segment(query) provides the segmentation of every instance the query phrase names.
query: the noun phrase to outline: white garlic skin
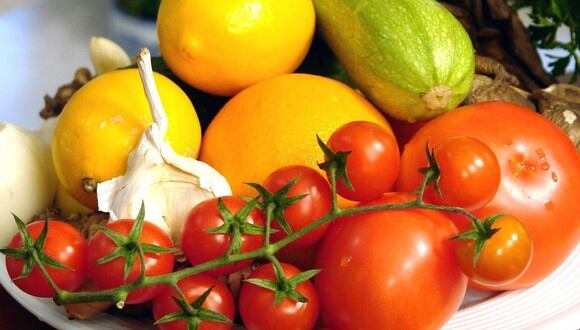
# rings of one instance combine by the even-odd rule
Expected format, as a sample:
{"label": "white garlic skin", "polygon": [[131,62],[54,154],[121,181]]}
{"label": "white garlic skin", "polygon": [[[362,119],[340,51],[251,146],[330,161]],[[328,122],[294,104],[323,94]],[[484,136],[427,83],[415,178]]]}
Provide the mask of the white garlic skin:
{"label": "white garlic skin", "polygon": [[216,197],[231,195],[231,189],[226,179],[218,172],[206,163],[177,154],[164,139],[167,128],[167,119],[156,89],[148,51],[142,50],[137,60],[143,84],[155,122],[144,131],[137,146],[129,156],[126,173],[122,176],[97,184],[97,197],[99,210],[110,213],[111,220],[124,219],[133,219],[138,215],[142,202],[145,207],[145,220],[156,224],[170,235],[175,245],[180,246],[182,226],[190,210],[201,201]]}
{"label": "white garlic skin", "polygon": [[[49,144],[44,140],[44,135],[51,135],[50,126],[38,133],[28,131],[6,122],[0,122],[0,152],[2,159],[0,166],[0,246],[5,247],[17,232],[16,226],[12,213],[27,223],[35,214],[41,214],[52,205],[56,191],[57,182],[52,163]],[[50,141],[50,136],[45,137]]]}

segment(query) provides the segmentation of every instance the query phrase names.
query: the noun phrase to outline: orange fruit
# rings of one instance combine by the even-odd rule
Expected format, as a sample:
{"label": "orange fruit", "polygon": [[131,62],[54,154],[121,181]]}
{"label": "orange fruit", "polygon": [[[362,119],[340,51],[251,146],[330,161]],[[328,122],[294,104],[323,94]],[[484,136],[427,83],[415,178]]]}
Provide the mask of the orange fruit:
{"label": "orange fruit", "polygon": [[[97,183],[125,174],[129,154],[133,151],[145,129],[151,125],[152,117],[137,68],[113,71],[99,76],[86,84],[74,94],[59,117],[52,143],[52,155],[58,179],[65,191],[84,205],[95,210],[97,206],[96,192],[87,192],[84,183]],[[196,112],[187,95],[173,82],[160,74],[154,73],[154,77],[168,120],[168,129],[165,138],[178,154],[197,158],[201,141],[201,128]]]}
{"label": "orange fruit", "polygon": [[262,81],[244,90],[232,98],[219,112],[207,129],[202,140],[200,159],[214,167],[227,178],[235,195],[254,196],[255,190],[243,183],[250,182],[261,183],[273,171],[283,166],[300,163],[317,169],[317,163],[325,160],[316,140],[317,133],[325,142],[335,129],[346,123],[357,120],[370,121],[391,129],[381,112],[358,93],[343,83],[324,77],[307,74],[285,74]]}
{"label": "orange fruit", "polygon": [[315,16],[312,0],[163,0],[160,7],[157,24],[160,51],[169,68],[181,79],[196,88],[212,94],[230,96],[259,81],[275,75],[294,71],[301,63],[310,47],[315,27]]}

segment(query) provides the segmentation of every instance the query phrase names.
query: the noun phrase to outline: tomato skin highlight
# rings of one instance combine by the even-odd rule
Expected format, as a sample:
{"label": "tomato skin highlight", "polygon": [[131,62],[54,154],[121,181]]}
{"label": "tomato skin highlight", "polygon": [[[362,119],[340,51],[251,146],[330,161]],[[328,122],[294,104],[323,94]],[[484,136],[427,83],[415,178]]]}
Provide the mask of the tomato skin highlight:
{"label": "tomato skin highlight", "polygon": [[[291,165],[279,169],[270,174],[265,180],[263,185],[269,192],[274,193],[296,178],[296,182],[288,192],[287,196],[290,197],[305,194],[307,195],[299,201],[285,209],[284,215],[292,231],[296,231],[308,225],[323,216],[331,210],[332,204],[332,196],[329,184],[323,176],[317,171],[308,167],[300,165]],[[324,234],[328,228],[328,223],[318,228],[288,245],[287,248],[303,248],[316,244]],[[271,226],[279,231],[271,235],[272,242],[275,242],[287,236],[278,223],[274,220]]]}
{"label": "tomato skin highlight", "polygon": [[[63,270],[44,265],[51,278],[60,289],[74,291],[80,287],[86,279],[87,275],[86,254],[87,256],[87,243],[83,235],[74,227],[69,224],[60,221],[48,220],[48,232],[43,250],[49,257],[73,270]],[[43,275],[39,268],[35,265],[28,277],[20,279],[14,280],[14,284],[26,293],[38,297],[54,297],[55,293],[49,283],[45,280]],[[6,267],[10,278],[13,279],[20,276],[25,261],[6,256]],[[45,224],[45,220],[39,220],[26,225],[32,238],[36,240],[40,235]],[[11,248],[17,248],[22,246],[22,242],[19,232],[12,239],[8,246]]]}
{"label": "tomato skin highlight", "polygon": [[[124,258],[117,258],[108,262],[98,265],[97,261],[113,252],[117,246],[111,239],[102,232],[97,232],[89,242],[88,263],[90,277],[100,290],[112,289],[135,281],[139,277],[141,270],[140,258],[138,255],[129,273],[128,277],[124,280]],[[155,276],[169,273],[173,271],[174,263],[174,257],[173,253],[145,253],[145,274],[148,276]],[[173,245],[168,235],[161,229],[152,223],[145,221],[140,239],[140,243],[146,243],[172,249]],[[125,304],[140,304],[151,300],[163,290],[163,286],[152,286],[135,290],[128,294]],[[135,222],[133,219],[121,219],[109,223],[105,226],[114,231],[123,235],[128,236]]]}
{"label": "tomato skin highlight", "polygon": [[[317,260],[317,267],[324,270],[313,279],[319,295],[323,325],[333,329],[432,329],[441,327],[457,310],[465,294],[467,279],[457,264],[453,243],[450,238],[457,234],[457,230],[451,220],[438,212],[421,210],[395,210],[366,213],[344,217],[333,222],[321,245]],[[403,202],[411,200],[401,195],[387,194],[380,199],[363,205]]]}
{"label": "tomato skin highlight", "polygon": [[[312,283],[308,280],[297,285],[295,289],[309,300],[305,303],[296,302],[288,298],[283,299],[279,305],[274,305],[274,292],[257,286],[250,283],[244,283],[241,288],[238,306],[241,317],[246,328],[250,330],[261,330],[265,329],[276,330],[294,329],[295,330],[305,330],[312,329],[316,323],[319,311],[319,300],[315,289]],[[265,264],[253,271],[249,278],[257,278],[271,280],[276,278],[272,264]],[[299,269],[289,264],[282,263],[282,268],[286,277],[288,278],[300,273]]]}
{"label": "tomato skin highlight", "polygon": [[499,229],[491,238],[486,241],[474,268],[473,261],[474,241],[462,239],[455,241],[455,249],[460,265],[464,272],[470,279],[473,283],[492,287],[506,285],[523,275],[530,263],[532,255],[533,245],[526,230],[517,219],[511,216],[505,215],[496,220],[491,227],[494,229]]}
{"label": "tomato skin highlight", "polygon": [[[192,209],[183,225],[182,234],[181,247],[188,260],[192,265],[196,265],[205,262],[222,257],[226,254],[231,241],[231,234],[217,234],[209,233],[207,230],[216,228],[222,226],[224,223],[217,206],[218,202],[218,197],[201,202]],[[263,245],[264,239],[264,235],[252,235],[242,234],[241,253],[251,251],[259,248]],[[242,269],[250,264],[252,260],[246,260],[237,263],[221,266],[207,271],[208,274],[217,275],[225,275]],[[220,197],[225,206],[229,209],[231,213],[235,214],[247,204],[244,200],[238,197],[225,196],[227,197]],[[245,222],[264,227],[264,219],[262,213],[255,208],[247,218]]]}
{"label": "tomato skin highlight", "polygon": [[475,138],[483,142],[492,149],[500,164],[501,180],[497,193],[490,203],[477,212],[510,214],[520,220],[528,232],[534,244],[534,252],[531,263],[524,275],[517,280],[501,287],[479,287],[480,289],[507,290],[528,287],[535,284],[549,275],[569,256],[576,247],[580,239],[580,227],[578,217],[580,213],[580,157],[573,144],[561,130],[542,116],[529,109],[517,105],[500,102],[487,102],[458,108],[433,119],[419,130],[403,150],[401,171],[397,184],[397,190],[411,192],[421,183],[421,176],[417,171],[425,162],[424,148],[426,142],[435,145],[452,136],[463,135]]}
{"label": "tomato skin highlight", "polygon": [[501,174],[498,162],[492,150],[481,141],[469,137],[462,136],[447,139],[433,149],[440,171],[440,179],[438,183],[441,192],[441,196],[436,192],[433,185],[428,186],[425,192],[425,199],[433,204],[461,207],[471,211],[481,208],[493,199],[499,186]]}
{"label": "tomato skin highlight", "polygon": [[[187,277],[179,281],[178,286],[183,292],[189,302],[192,303],[208,289],[213,286],[212,290],[202,306],[202,307],[219,313],[233,321],[235,314],[235,307],[234,300],[231,293],[225,284],[212,276],[204,274],[200,274]],[[180,307],[173,301],[172,297],[180,298],[179,296],[171,287],[166,287],[153,301],[152,307],[154,319],[157,320],[166,315],[175,312],[181,311]],[[231,325],[223,323],[202,321],[199,326],[198,330],[227,330],[232,328]],[[159,324],[158,327],[161,330],[186,330],[186,325],[184,320],[175,321]]]}
{"label": "tomato skin highlight", "polygon": [[341,180],[337,180],[337,191],[340,196],[353,201],[368,201],[378,198],[384,193],[392,190],[399,171],[400,161],[399,149],[395,138],[391,130],[369,122],[357,121],[345,124],[333,132],[327,143],[328,147],[334,152],[341,151],[351,151],[347,158],[347,174],[354,190],[349,189]]}

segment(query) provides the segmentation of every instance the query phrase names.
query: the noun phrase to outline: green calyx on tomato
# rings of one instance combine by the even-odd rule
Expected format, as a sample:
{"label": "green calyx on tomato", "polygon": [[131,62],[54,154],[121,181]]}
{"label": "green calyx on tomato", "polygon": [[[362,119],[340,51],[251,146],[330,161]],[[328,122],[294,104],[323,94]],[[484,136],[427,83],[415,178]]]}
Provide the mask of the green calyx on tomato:
{"label": "green calyx on tomato", "polygon": [[286,298],[290,299],[296,302],[303,303],[308,302],[308,299],[302,294],[295,289],[300,284],[309,280],[322,271],[321,269],[314,269],[302,272],[289,278],[286,277],[282,267],[277,260],[273,259],[272,265],[276,278],[275,280],[271,280],[259,278],[249,278],[244,281],[271,291],[275,293],[274,304],[278,305]]}
{"label": "green calyx on tomato", "polygon": [[124,278],[126,280],[138,256],[140,256],[140,260],[142,264],[140,277],[144,277],[146,267],[144,266],[145,260],[144,253],[172,253],[177,250],[173,248],[168,248],[146,243],[139,242],[144,226],[145,206],[142,202],[139,212],[129,233],[128,236],[123,235],[108,228],[103,226],[98,226],[98,231],[100,231],[113,241],[117,248],[112,252],[96,261],[96,265],[101,265],[118,258],[123,258],[124,262]]}
{"label": "green calyx on tomato", "polygon": [[[30,275],[35,264],[40,264],[49,266],[57,269],[68,270],[72,270],[71,268],[66,266],[50,257],[43,251],[48,232],[48,213],[44,221],[44,225],[40,235],[35,241],[32,237],[30,233],[21,219],[15,215],[13,215],[22,241],[22,247],[16,248],[6,248],[0,249],[0,252],[11,258],[20,259],[25,261],[21,274],[12,280],[24,279]],[[48,282],[54,288],[56,285],[51,281]]]}
{"label": "green calyx on tomato", "polygon": [[259,192],[260,201],[257,205],[257,207],[268,214],[269,213],[273,219],[277,222],[287,235],[292,234],[292,230],[283,212],[290,206],[296,203],[308,195],[302,194],[289,197],[288,193],[292,187],[296,184],[298,178],[294,178],[287,184],[274,193],[273,194],[261,185],[254,183],[247,183]]}
{"label": "green calyx on tomato", "polygon": [[429,143],[427,142],[425,147],[426,149],[426,154],[428,163],[427,167],[420,168],[419,171],[423,174],[424,178],[424,183],[427,185],[432,184],[437,194],[441,197],[442,193],[439,186],[439,182],[441,174],[440,168],[435,157],[434,153],[434,149],[429,147]]}
{"label": "green calyx on tomato", "polygon": [[492,237],[500,229],[496,228],[492,228],[493,223],[498,219],[504,216],[503,214],[497,214],[489,217],[482,222],[478,221],[476,226],[474,223],[474,229],[469,230],[461,233],[453,237],[452,239],[463,239],[474,240],[473,265],[475,265],[480,255],[486,241]]}
{"label": "green calyx on tomato", "polygon": [[207,289],[203,294],[196,299],[190,304],[185,299],[181,298],[172,297],[174,302],[178,305],[181,311],[168,314],[162,317],[155,322],[155,325],[171,322],[179,320],[185,320],[188,330],[197,330],[199,327],[202,321],[222,323],[230,325],[234,323],[224,315],[215,311],[203,307],[204,302],[206,301],[211,292],[214,287],[212,286]]}
{"label": "green calyx on tomato", "polygon": [[241,209],[235,214],[232,213],[223,202],[220,197],[217,202],[217,207],[223,221],[221,226],[207,230],[208,233],[213,234],[228,234],[232,237],[230,245],[226,253],[226,257],[231,255],[240,253],[242,244],[242,234],[251,235],[264,235],[264,227],[246,221],[251,212],[255,209],[258,202],[257,197],[251,200]]}
{"label": "green calyx on tomato", "polygon": [[328,172],[331,172],[331,168],[335,171],[336,179],[342,181],[349,190],[355,190],[351,182],[348,177],[347,168],[347,157],[351,151],[341,151],[333,152],[324,142],[317,134],[317,141],[319,146],[323,152],[326,158],[325,162],[318,164],[319,168]]}

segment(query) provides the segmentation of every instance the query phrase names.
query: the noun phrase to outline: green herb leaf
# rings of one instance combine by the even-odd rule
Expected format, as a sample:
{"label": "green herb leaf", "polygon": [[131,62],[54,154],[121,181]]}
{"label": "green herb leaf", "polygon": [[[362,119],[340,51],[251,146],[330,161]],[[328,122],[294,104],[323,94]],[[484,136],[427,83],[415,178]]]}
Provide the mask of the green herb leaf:
{"label": "green herb leaf", "polygon": [[[536,47],[547,50],[558,49],[562,50],[567,54],[563,56],[552,56],[555,61],[548,63],[548,68],[550,66],[552,75],[559,76],[566,73],[566,68],[573,59],[574,63],[574,71],[569,83],[575,83],[580,75],[580,66],[578,62],[580,58],[578,54],[580,50],[580,2],[576,0],[517,0],[512,5],[516,10],[527,8],[531,9],[530,19],[532,19],[532,23],[528,28],[530,36]],[[556,41],[556,36],[559,29],[569,30],[570,41],[564,42],[560,42]]]}

